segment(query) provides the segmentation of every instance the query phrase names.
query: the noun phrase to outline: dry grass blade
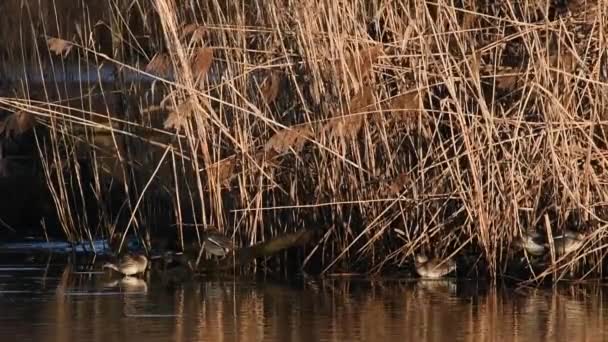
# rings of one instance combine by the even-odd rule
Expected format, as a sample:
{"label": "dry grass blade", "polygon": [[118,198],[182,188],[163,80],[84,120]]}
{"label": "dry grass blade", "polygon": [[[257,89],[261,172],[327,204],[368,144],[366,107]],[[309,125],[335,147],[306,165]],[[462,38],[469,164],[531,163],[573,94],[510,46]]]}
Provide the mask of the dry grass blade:
{"label": "dry grass blade", "polygon": [[47,45],[50,51],[54,52],[56,55],[60,55],[63,57],[67,56],[71,50],[73,46],[71,42],[58,38],[48,38],[47,41]]}

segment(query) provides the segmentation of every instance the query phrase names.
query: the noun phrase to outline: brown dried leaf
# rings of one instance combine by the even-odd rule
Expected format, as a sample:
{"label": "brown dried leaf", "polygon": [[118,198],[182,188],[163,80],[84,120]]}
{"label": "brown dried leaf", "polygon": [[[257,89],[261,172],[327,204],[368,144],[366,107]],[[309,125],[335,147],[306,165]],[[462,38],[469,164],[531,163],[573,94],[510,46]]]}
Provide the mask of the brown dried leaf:
{"label": "brown dried leaf", "polygon": [[208,32],[206,28],[205,27],[198,24],[192,23],[184,26],[181,30],[181,32],[179,36],[179,39],[183,41],[185,37],[191,34],[191,40],[203,40],[206,36]]}
{"label": "brown dried leaf", "polygon": [[481,71],[488,75],[482,77],[482,81],[487,82],[494,84],[496,88],[501,89],[510,89],[514,88],[517,84],[521,76],[520,71],[516,68],[499,67],[495,67],[492,65],[486,65],[481,68]]}
{"label": "brown dried leaf", "polygon": [[549,56],[549,63],[551,67],[570,73],[575,72],[577,64],[577,60],[570,51],[566,50],[558,54]]}
{"label": "brown dried leaf", "polygon": [[364,87],[363,90],[351,99],[350,108],[350,113],[357,113],[369,111],[371,106],[375,103],[374,96],[374,92],[372,87]]}
{"label": "brown dried leaf", "polygon": [[172,129],[178,130],[183,127],[184,127],[187,121],[191,116],[194,109],[194,103],[190,99],[179,104],[175,110],[169,113],[167,118],[164,123],[164,129]]}
{"label": "brown dried leaf", "polygon": [[308,138],[313,136],[312,126],[308,125],[299,127],[283,129],[272,136],[264,146],[264,151],[269,151],[273,150],[278,153],[282,153],[292,147],[297,153],[301,150]]}
{"label": "brown dried leaf", "polygon": [[474,13],[467,12],[463,14],[462,27],[463,29],[468,30],[474,28],[478,26],[477,21],[478,23],[478,16]]}
{"label": "brown dried leaf", "polygon": [[368,78],[372,75],[373,65],[383,51],[382,45],[373,45],[373,46],[353,52],[344,60],[339,60],[334,63],[335,70],[337,70],[337,73],[336,77],[341,78],[346,74],[345,82],[356,91],[362,84],[364,80]]}
{"label": "brown dried leaf", "polygon": [[71,42],[62,39],[56,38],[49,38],[48,40],[47,38],[47,43],[49,50],[53,52],[57,55],[61,55],[63,57],[67,56],[71,50],[73,46]]}
{"label": "brown dried leaf", "polygon": [[277,72],[272,72],[269,77],[267,77],[262,85],[261,89],[261,93],[264,100],[269,105],[275,101],[278,95],[279,91],[280,80]]}
{"label": "brown dried leaf", "polygon": [[517,84],[519,77],[518,75],[511,75],[504,74],[500,75],[496,75],[496,87],[502,89],[510,89],[514,88]]}
{"label": "brown dried leaf", "polygon": [[398,96],[392,99],[389,106],[393,116],[396,120],[409,122],[417,119],[418,112],[421,108],[420,109],[419,94],[417,91],[409,91]]}
{"label": "brown dried leaf", "polygon": [[211,165],[208,169],[208,173],[210,178],[219,180],[218,181],[226,186],[234,175],[236,173],[234,172],[236,164],[236,159],[232,156],[231,156]]}
{"label": "brown dried leaf", "polygon": [[169,55],[165,53],[157,53],[147,65],[144,72],[150,73],[156,75],[160,77],[169,77],[172,71],[172,66],[171,59]]}
{"label": "brown dried leaf", "polygon": [[392,195],[399,194],[404,187],[412,183],[412,180],[409,173],[401,173],[390,182],[388,186],[386,191],[388,195]]}
{"label": "brown dried leaf", "polygon": [[197,48],[195,52],[191,61],[191,65],[192,71],[196,79],[203,79],[207,74],[213,61],[214,49],[210,48]]}
{"label": "brown dried leaf", "polygon": [[373,113],[374,98],[373,87],[366,87],[358,94],[352,98],[350,105],[350,115],[337,117],[330,120],[322,127],[322,132],[326,134],[330,137],[353,137],[357,135],[364,123],[366,116]]}
{"label": "brown dried leaf", "polygon": [[323,131],[327,133],[332,137],[352,138],[356,136],[362,127],[364,122],[365,116],[361,115],[354,115],[350,116],[334,118],[323,127]]}
{"label": "brown dried leaf", "polygon": [[4,135],[13,137],[20,135],[32,129],[36,123],[35,118],[32,114],[24,111],[18,111],[8,116],[2,121],[0,123],[0,135]]}
{"label": "brown dried leaf", "polygon": [[349,72],[353,75],[358,75],[354,78],[362,81],[369,76],[370,76],[373,65],[377,60],[384,48],[380,45],[376,45],[360,51],[352,56],[348,62]]}

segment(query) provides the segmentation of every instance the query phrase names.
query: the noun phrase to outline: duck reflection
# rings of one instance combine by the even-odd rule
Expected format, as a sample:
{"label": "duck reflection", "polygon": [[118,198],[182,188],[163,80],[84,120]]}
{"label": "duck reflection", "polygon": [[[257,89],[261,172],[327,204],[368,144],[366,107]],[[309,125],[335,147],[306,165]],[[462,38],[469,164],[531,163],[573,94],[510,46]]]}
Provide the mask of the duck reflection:
{"label": "duck reflection", "polygon": [[148,289],[147,284],[145,280],[137,277],[126,276],[119,279],[104,283],[105,287],[115,288],[119,288],[121,291],[128,292],[147,293]]}

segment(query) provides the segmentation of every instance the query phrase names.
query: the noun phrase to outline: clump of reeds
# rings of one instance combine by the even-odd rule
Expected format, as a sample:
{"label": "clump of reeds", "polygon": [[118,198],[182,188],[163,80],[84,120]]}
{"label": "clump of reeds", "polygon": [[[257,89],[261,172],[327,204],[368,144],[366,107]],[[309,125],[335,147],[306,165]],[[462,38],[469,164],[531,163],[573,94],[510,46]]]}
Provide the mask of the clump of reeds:
{"label": "clump of reeds", "polygon": [[[72,36],[61,31],[44,42],[57,56],[49,56],[45,46],[36,45],[36,54],[61,65],[116,65],[116,82],[80,84],[81,93],[76,102],[60,87],[36,100],[3,97],[0,106],[35,115],[40,127],[48,128],[48,142],[39,143],[45,172],[62,225],[70,237],[93,235],[78,206],[86,206],[85,187],[91,187],[98,204],[99,227],[106,230],[122,215],[121,231],[141,228],[149,232],[159,216],[175,222],[179,244],[201,238],[194,227],[212,224],[235,235],[240,244],[249,244],[304,227],[320,230],[318,243],[299,257],[305,266],[327,272],[350,269],[377,271],[388,265],[402,265],[417,249],[441,256],[479,254],[493,275],[514,256],[514,243],[525,231],[538,230],[550,235],[568,228],[590,231],[585,248],[558,268],[584,259],[592,272],[602,272],[606,192],[604,119],[608,74],[602,39],[606,9],[596,1],[547,6],[545,1],[502,2],[488,7],[476,1],[463,1],[461,8],[444,2],[409,1],[406,6],[381,2],[298,2],[288,10],[280,3],[191,1],[187,6],[169,0],[135,1],[126,9],[111,0],[99,19],[111,33],[113,48],[104,50],[96,40],[94,22],[55,23],[59,27],[78,27]],[[91,180],[88,186],[79,181],[80,158],[91,160]],[[110,210],[105,200],[118,184],[124,202]],[[150,79],[135,82],[127,76],[139,73]],[[102,106],[92,109],[93,95],[100,95]],[[48,15],[42,12],[29,18],[33,23]],[[158,207],[161,196],[172,205]],[[595,222],[590,226],[571,222]]]}

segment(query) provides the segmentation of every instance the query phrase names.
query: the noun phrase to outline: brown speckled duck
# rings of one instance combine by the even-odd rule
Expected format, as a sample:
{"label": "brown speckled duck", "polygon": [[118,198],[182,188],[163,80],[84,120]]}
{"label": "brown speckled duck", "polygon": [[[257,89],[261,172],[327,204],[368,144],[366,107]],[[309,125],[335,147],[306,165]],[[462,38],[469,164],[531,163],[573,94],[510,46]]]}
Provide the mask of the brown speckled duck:
{"label": "brown speckled duck", "polygon": [[529,254],[535,256],[540,256],[545,254],[547,250],[542,237],[539,233],[535,231],[529,232],[524,232],[520,239],[517,243],[520,248],[524,249]]}
{"label": "brown speckled duck", "polygon": [[217,230],[215,229],[208,229],[203,233],[204,243],[204,249],[210,254],[221,257],[227,255],[230,251],[234,249],[234,246],[231,239]]}
{"label": "brown speckled duck", "polygon": [[423,278],[432,279],[437,279],[442,277],[456,270],[456,263],[453,259],[444,260],[437,258],[429,259],[426,255],[422,254],[415,255],[415,268],[418,275]]}
{"label": "brown speckled duck", "polygon": [[[556,256],[560,257],[564,255],[568,254],[581,248],[585,240],[586,234],[569,230],[567,230],[561,235],[553,238],[553,243],[555,250]],[[547,249],[550,247],[546,244]]]}

